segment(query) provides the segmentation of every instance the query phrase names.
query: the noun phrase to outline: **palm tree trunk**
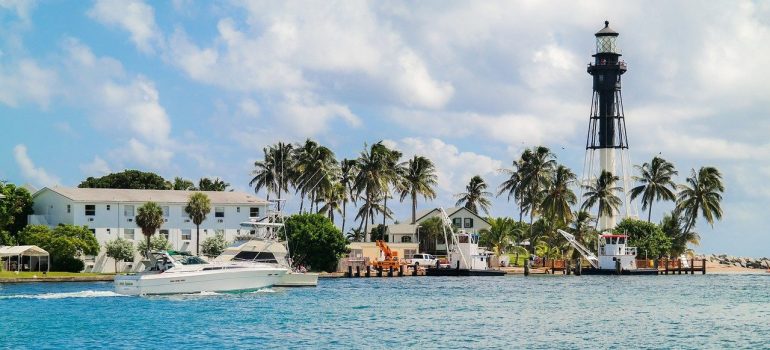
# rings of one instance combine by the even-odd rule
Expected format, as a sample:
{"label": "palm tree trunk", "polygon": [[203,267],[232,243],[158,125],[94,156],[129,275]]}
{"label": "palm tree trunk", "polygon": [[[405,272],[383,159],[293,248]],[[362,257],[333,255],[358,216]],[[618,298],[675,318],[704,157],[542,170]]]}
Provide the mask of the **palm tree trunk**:
{"label": "palm tree trunk", "polygon": [[531,210],[530,213],[530,233],[529,237],[530,241],[530,250],[533,255],[535,252],[535,243],[533,237],[533,222],[534,210]]}
{"label": "palm tree trunk", "polygon": [[344,235],[345,230],[346,216],[346,206],[347,200],[343,200],[343,206],[342,221],[341,230]]}
{"label": "palm tree trunk", "polygon": [[651,200],[648,214],[648,223],[651,223],[651,214],[653,202]]}
{"label": "palm tree trunk", "polygon": [[147,247],[146,257],[149,259],[151,250],[150,240],[150,236],[148,235],[146,235]]}
{"label": "palm tree trunk", "polygon": [[382,224],[384,228],[386,222],[387,208],[387,193],[384,197],[384,202],[383,217]]}
{"label": "palm tree trunk", "polygon": [[303,212],[304,200],[305,195],[304,191],[301,191],[301,203],[299,211],[299,214],[302,214]]}
{"label": "palm tree trunk", "polygon": [[278,197],[277,210],[279,213],[281,210],[281,194],[282,190],[279,183],[278,193],[277,194]]}
{"label": "palm tree trunk", "polygon": [[199,255],[199,242],[200,244],[199,226],[200,225],[196,224],[196,255]]}
{"label": "palm tree trunk", "polygon": [[411,194],[412,196],[412,224],[416,224],[416,191],[413,190]]}

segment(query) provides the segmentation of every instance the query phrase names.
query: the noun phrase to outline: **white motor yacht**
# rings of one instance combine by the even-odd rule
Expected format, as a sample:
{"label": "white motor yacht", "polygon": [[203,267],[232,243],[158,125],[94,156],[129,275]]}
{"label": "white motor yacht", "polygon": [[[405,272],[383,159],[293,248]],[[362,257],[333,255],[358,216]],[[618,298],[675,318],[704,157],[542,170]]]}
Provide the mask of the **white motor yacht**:
{"label": "white motor yacht", "polygon": [[274,264],[227,262],[209,262],[185,252],[167,251],[152,252],[146,271],[136,274],[116,275],[114,282],[116,293],[130,295],[195,293],[204,292],[222,292],[255,290],[276,285],[286,274],[288,269]]}

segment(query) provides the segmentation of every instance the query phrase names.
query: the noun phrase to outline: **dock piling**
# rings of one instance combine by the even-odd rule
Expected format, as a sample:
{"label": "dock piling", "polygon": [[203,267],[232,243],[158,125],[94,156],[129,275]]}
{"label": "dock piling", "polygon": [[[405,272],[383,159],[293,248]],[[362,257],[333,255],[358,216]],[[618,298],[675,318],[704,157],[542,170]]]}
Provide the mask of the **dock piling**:
{"label": "dock piling", "polygon": [[525,276],[529,276],[530,272],[529,261],[528,259],[524,264],[524,274]]}
{"label": "dock piling", "polygon": [[366,267],[366,277],[371,277],[371,267],[372,266],[368,265]]}
{"label": "dock piling", "polygon": [[352,270],[352,265],[349,265],[348,268],[347,276],[348,278],[352,278],[353,277]]}

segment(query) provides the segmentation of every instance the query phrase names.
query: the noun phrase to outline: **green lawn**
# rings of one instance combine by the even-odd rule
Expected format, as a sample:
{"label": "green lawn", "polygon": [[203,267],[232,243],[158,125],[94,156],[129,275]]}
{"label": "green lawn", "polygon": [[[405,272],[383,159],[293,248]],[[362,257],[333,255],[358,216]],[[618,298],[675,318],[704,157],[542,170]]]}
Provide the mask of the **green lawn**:
{"label": "green lawn", "polygon": [[37,278],[47,278],[60,277],[86,277],[108,275],[112,274],[86,273],[81,273],[59,272],[49,272],[45,275],[43,275],[43,272],[19,272],[18,274],[14,271],[0,271],[0,279],[27,278],[33,278],[33,276],[37,276]]}

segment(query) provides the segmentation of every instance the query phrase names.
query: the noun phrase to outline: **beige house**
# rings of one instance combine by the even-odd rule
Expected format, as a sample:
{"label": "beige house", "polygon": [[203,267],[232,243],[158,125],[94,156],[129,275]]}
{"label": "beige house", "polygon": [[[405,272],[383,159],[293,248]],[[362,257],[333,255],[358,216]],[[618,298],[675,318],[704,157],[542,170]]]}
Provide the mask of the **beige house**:
{"label": "beige house", "polygon": [[[434,208],[416,213],[416,224],[393,224],[387,226],[388,241],[391,243],[419,243],[419,235],[420,223],[433,217],[437,217],[441,215],[440,208]],[[470,233],[478,234],[482,230],[492,227],[486,219],[471,211],[464,207],[454,207],[445,209],[447,214],[455,227]],[[437,249],[446,249],[443,244],[438,244]],[[404,222],[410,222],[411,218],[404,220]]]}

